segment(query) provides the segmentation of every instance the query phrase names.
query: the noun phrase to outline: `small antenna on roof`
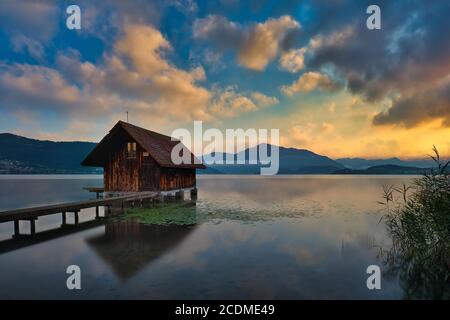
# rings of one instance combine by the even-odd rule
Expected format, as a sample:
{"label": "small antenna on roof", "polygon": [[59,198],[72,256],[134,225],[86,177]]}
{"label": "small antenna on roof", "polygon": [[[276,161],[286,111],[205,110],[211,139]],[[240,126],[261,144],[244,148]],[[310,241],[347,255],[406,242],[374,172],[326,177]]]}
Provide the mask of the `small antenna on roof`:
{"label": "small antenna on roof", "polygon": [[126,111],[126,118],[127,124],[129,122],[128,115],[128,111]]}

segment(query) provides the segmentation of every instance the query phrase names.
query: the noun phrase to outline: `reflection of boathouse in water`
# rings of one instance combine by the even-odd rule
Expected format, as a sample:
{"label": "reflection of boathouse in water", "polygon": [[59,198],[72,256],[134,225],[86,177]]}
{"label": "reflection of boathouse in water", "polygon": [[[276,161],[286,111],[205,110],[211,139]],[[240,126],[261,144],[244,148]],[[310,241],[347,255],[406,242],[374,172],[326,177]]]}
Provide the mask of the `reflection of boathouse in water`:
{"label": "reflection of boathouse in water", "polygon": [[86,241],[94,250],[113,270],[120,279],[125,280],[141,270],[152,261],[163,255],[181,243],[195,228],[195,226],[177,225],[145,225],[135,221],[119,221],[105,224],[105,233],[91,238]]}
{"label": "reflection of boathouse in water", "polygon": [[[109,193],[115,193],[153,191],[165,193],[179,190],[186,191],[190,190],[191,194],[196,194],[196,169],[204,169],[205,167],[185,146],[181,152],[189,152],[191,161],[187,163],[175,164],[172,160],[171,154],[173,149],[180,141],[171,139],[171,137],[138,127],[125,122],[119,121],[82,162],[82,166],[104,167],[104,192]],[[179,155],[184,158],[183,154]]]}

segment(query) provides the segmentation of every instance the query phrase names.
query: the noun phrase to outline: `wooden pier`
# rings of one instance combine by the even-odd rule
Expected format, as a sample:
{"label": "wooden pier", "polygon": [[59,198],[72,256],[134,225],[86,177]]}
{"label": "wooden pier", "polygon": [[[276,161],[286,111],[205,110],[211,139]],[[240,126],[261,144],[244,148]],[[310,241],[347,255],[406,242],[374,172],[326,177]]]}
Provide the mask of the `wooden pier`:
{"label": "wooden pier", "polygon": [[74,217],[74,224],[77,225],[80,211],[83,209],[94,208],[96,209],[96,219],[100,218],[99,215],[99,207],[104,207],[108,208],[115,206],[122,208],[129,206],[141,205],[147,201],[152,201],[158,198],[159,194],[155,192],[142,192],[138,194],[131,194],[107,198],[89,200],[56,204],[50,205],[32,207],[20,209],[11,210],[0,212],[0,223],[9,222],[14,222],[14,236],[16,237],[20,236],[19,221],[30,221],[30,234],[33,235],[36,233],[36,229],[35,222],[39,217],[49,215],[60,213],[62,214],[62,224],[63,226],[67,224],[67,213],[73,213]]}

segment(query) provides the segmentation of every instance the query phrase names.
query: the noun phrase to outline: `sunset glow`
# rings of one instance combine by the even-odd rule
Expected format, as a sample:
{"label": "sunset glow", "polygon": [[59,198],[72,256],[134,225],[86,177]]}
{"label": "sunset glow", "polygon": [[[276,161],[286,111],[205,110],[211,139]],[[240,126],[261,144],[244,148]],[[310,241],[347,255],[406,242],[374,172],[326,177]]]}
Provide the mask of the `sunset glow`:
{"label": "sunset glow", "polygon": [[2,1],[0,5],[0,130],[39,139],[98,141],[117,120],[125,120],[128,110],[131,123],[168,134],[177,128],[191,128],[194,120],[202,120],[206,126],[220,128],[279,128],[282,146],[308,149],[332,157],[399,158],[425,158],[434,143],[444,155],[450,155],[450,42],[446,31],[450,25],[443,2],[436,3],[379,1],[382,13],[382,30],[366,29],[366,1],[249,1],[238,6],[237,1],[221,0],[218,4],[180,0],[163,2],[154,1],[134,6],[131,1],[110,1],[94,4],[90,1],[78,1],[82,11],[81,30],[70,30],[65,27],[64,3]]}

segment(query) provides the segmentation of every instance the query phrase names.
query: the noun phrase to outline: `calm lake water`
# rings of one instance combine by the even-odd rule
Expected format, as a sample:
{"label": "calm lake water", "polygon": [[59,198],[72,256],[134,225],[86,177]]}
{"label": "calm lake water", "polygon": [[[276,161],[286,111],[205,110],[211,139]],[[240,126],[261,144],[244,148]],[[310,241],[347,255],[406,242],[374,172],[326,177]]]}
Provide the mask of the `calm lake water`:
{"label": "calm lake water", "polygon": [[[131,219],[112,219],[78,228],[69,233],[59,231],[36,236],[31,244],[10,240],[13,230],[12,222],[0,224],[0,298],[47,298],[178,299],[278,299],[402,299],[404,293],[395,274],[382,274],[382,290],[368,290],[366,268],[372,264],[384,266],[378,257],[379,248],[390,248],[390,240],[384,222],[380,222],[382,206],[376,202],[381,200],[383,184],[409,184],[414,177],[402,176],[292,176],[272,177],[250,176],[198,176],[198,200],[194,205],[187,201],[177,209],[177,216],[189,216],[186,222],[166,225],[141,223]],[[0,210],[93,198],[83,187],[102,185],[102,176],[0,176]],[[66,267],[73,264],[80,266],[82,274],[82,290],[69,291],[66,287]],[[37,232],[58,228],[61,223],[61,214],[38,218]],[[84,210],[80,215],[80,222],[93,220],[94,211]],[[145,215],[160,214],[159,208],[147,210]],[[20,226],[25,233],[30,226],[24,221]]]}

